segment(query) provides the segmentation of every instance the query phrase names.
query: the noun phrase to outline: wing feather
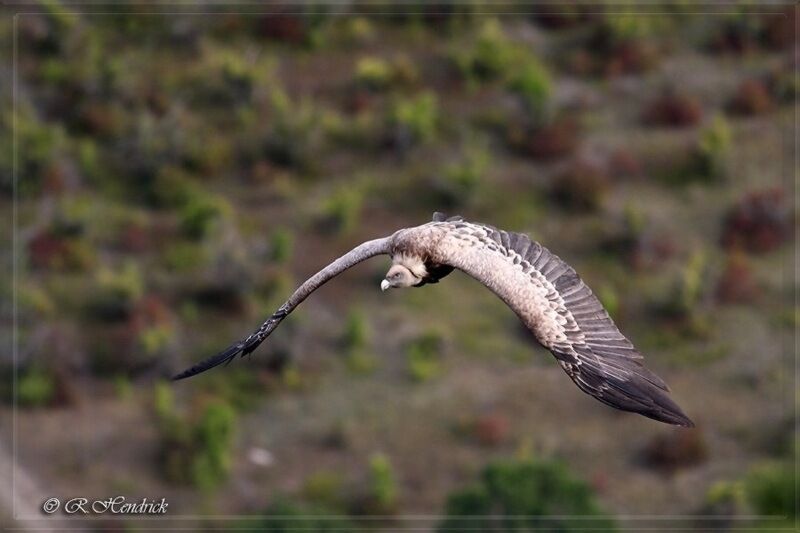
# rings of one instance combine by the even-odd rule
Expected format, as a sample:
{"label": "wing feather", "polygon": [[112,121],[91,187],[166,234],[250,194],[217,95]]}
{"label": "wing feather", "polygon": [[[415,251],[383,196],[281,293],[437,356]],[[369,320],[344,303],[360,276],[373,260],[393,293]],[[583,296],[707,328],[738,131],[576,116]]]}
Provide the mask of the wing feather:
{"label": "wing feather", "polygon": [[[238,356],[243,356],[252,352],[276,329],[283,319],[287,316],[315,290],[347,269],[365,260],[378,255],[389,253],[391,237],[372,240],[363,243],[331,263],[303,283],[277,311],[264,321],[260,327],[246,338],[233,344],[223,351],[173,376],[173,380],[186,379],[222,364],[228,364]],[[434,221],[438,218],[440,214],[434,214]]]}
{"label": "wing feather", "polygon": [[668,395],[669,388],[660,378],[642,364],[642,355],[619,330],[600,302],[571,266],[541,245],[523,234],[500,231],[490,226],[466,222],[455,224],[444,222],[436,225],[443,232],[434,251],[437,261],[463,271],[487,286],[509,305],[544,346],[548,348],[580,389],[612,407],[638,413],[656,420],[683,426],[693,426],[692,422]]}

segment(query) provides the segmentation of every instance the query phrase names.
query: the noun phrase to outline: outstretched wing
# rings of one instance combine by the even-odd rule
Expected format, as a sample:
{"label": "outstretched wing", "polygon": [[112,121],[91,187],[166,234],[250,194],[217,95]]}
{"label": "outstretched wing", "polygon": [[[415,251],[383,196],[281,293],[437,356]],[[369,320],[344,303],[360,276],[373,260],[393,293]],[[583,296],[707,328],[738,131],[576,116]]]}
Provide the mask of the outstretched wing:
{"label": "outstretched wing", "polygon": [[660,421],[683,426],[693,426],[692,422],[668,396],[668,387],[660,378],[642,365],[642,356],[616,326],[597,298],[572,268],[554,254],[525,235],[498,230],[490,226],[449,219],[428,224],[429,230],[440,234],[431,253],[436,261],[459,269],[481,282],[509,305],[542,344],[552,352],[562,367],[580,389],[612,407],[641,414]]}
{"label": "outstretched wing", "polygon": [[382,238],[363,243],[325,267],[305,282],[293,293],[289,299],[254,332],[245,339],[233,344],[223,351],[174,376],[172,380],[179,380],[196,375],[219,365],[229,363],[239,355],[243,356],[251,352],[267,338],[283,319],[287,316],[304,300],[318,288],[331,279],[352,266],[374,256],[389,253],[390,243],[391,238]]}

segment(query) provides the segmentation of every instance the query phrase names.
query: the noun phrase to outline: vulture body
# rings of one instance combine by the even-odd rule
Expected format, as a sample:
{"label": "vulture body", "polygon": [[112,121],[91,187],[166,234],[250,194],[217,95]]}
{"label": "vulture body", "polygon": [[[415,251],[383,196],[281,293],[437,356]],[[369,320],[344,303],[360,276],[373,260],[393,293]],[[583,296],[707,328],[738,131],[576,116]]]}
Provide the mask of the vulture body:
{"label": "vulture body", "polygon": [[454,270],[459,270],[481,282],[509,306],[542,345],[551,351],[562,368],[580,389],[612,407],[641,414],[652,419],[689,428],[694,424],[669,397],[667,384],[642,364],[642,356],[616,326],[597,298],[571,267],[550,251],[524,234],[503,231],[486,224],[468,222],[459,217],[449,217],[436,212],[431,223],[399,230],[389,237],[366,242],[338,259],[307,280],[256,332],[217,355],[177,375],[174,380],[189,377],[253,351],[299,303],[318,287],[348,268],[373,256],[389,254],[393,264],[381,285],[381,289],[415,287],[438,282]]}

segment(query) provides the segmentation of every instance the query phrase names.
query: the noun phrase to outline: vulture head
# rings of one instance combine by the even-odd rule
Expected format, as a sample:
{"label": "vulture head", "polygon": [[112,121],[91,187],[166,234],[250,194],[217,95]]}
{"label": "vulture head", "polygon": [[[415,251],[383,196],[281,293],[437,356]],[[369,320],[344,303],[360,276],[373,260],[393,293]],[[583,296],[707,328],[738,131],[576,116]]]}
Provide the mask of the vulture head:
{"label": "vulture head", "polygon": [[423,278],[415,274],[412,269],[402,264],[393,264],[380,284],[381,290],[384,291],[390,288],[406,288],[416,286],[423,282]]}

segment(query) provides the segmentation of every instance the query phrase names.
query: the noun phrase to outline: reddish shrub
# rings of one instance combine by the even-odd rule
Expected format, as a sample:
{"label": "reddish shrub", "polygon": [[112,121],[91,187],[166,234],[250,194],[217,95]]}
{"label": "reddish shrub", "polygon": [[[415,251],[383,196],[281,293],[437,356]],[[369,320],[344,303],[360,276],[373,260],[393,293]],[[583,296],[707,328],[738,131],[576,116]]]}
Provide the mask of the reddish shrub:
{"label": "reddish shrub", "polygon": [[724,303],[745,303],[752,302],[757,296],[759,291],[746,256],[742,253],[738,251],[734,251],[728,257],[725,269],[717,285],[716,293],[718,300]]}
{"label": "reddish shrub", "polygon": [[744,196],[729,212],[725,219],[721,240],[724,247],[730,249],[739,248],[753,252],[763,253],[773,250],[791,238],[794,215],[791,208],[786,199],[784,191],[779,187],[765,190],[752,192]]}
{"label": "reddish shrub", "polygon": [[761,47],[777,50],[789,47],[794,43],[795,37],[796,10],[795,6],[787,6],[782,13],[759,15],[751,13],[744,14],[740,17],[728,20],[710,42],[713,51],[724,53],[749,54]]}
{"label": "reddish shrub", "polygon": [[258,26],[258,31],[261,36],[268,39],[293,44],[301,44],[306,42],[308,38],[309,30],[307,22],[303,15],[288,13],[276,13],[263,16],[260,20]]}
{"label": "reddish shrub", "polygon": [[731,24],[727,24],[715,34],[710,43],[710,47],[714,52],[721,53],[730,53],[740,55],[752,53],[758,46],[755,36],[750,32],[745,30],[741,25]]}
{"label": "reddish shrub", "polygon": [[345,109],[350,113],[357,114],[368,110],[375,104],[375,97],[373,93],[367,90],[359,88],[348,92],[344,104]]}
{"label": "reddish shrub", "polygon": [[80,108],[76,121],[74,125],[78,130],[93,136],[102,137],[110,137],[118,133],[121,127],[121,118],[119,113],[110,105],[99,103],[87,103]]}
{"label": "reddish shrub", "polygon": [[675,429],[668,433],[658,435],[651,440],[644,450],[644,458],[647,465],[655,469],[671,473],[681,469],[701,464],[707,459],[708,453],[707,445],[702,432],[698,429]]}
{"label": "reddish shrub", "polygon": [[644,72],[653,66],[656,61],[657,54],[655,49],[646,42],[642,40],[627,40],[619,43],[613,47],[608,55],[603,74],[610,77],[628,74],[636,74]]}
{"label": "reddish shrub", "polygon": [[631,267],[637,270],[645,270],[652,269],[662,264],[675,254],[675,245],[673,240],[669,236],[663,235],[650,235],[646,234],[641,236],[634,242],[627,255],[627,260]]}
{"label": "reddish shrub", "polygon": [[50,194],[57,195],[63,193],[68,187],[68,178],[66,170],[63,164],[53,163],[44,168],[43,177],[42,189],[45,194]]}
{"label": "reddish shrub", "polygon": [[593,18],[591,11],[584,6],[574,2],[562,2],[557,5],[553,4],[544,4],[536,6],[536,13],[531,16],[537,23],[546,28],[555,30],[571,28],[581,25]]}
{"label": "reddish shrub", "polygon": [[136,305],[134,311],[134,319],[142,320],[146,325],[154,325],[163,324],[171,320],[171,314],[168,306],[164,300],[159,296],[155,294],[150,294],[143,297]]}
{"label": "reddish shrub", "polygon": [[508,419],[503,415],[498,413],[482,415],[475,420],[472,430],[473,435],[476,441],[482,445],[487,446],[495,446],[500,444],[505,441],[508,435],[509,427]]}
{"label": "reddish shrub", "polygon": [[54,371],[53,377],[54,379],[54,388],[52,402],[52,407],[69,407],[77,404],[80,396],[74,380],[70,373],[66,371],[61,367],[57,367]]}
{"label": "reddish shrub", "polygon": [[605,169],[599,164],[582,160],[577,160],[565,172],[556,178],[553,184],[552,191],[554,198],[566,207],[578,210],[596,209],[600,207],[609,188],[609,180]]}
{"label": "reddish shrub", "polygon": [[250,167],[249,178],[253,183],[268,183],[275,174],[275,169],[269,161],[264,160],[257,161]]}
{"label": "reddish shrub", "polygon": [[579,49],[574,51],[567,56],[566,65],[568,70],[574,74],[580,76],[586,76],[593,75],[597,69],[597,62],[595,58],[591,53],[584,49]]}
{"label": "reddish shrub", "polygon": [[697,124],[701,119],[703,115],[701,104],[694,98],[683,94],[672,92],[668,92],[650,104],[643,117],[647,123],[664,126],[677,127],[691,126]]}
{"label": "reddish shrub", "polygon": [[759,80],[751,79],[742,82],[738,89],[736,94],[730,104],[731,111],[743,115],[755,115],[767,112],[773,107],[773,99],[765,83]]}
{"label": "reddish shrub", "polygon": [[545,160],[553,160],[572,153],[576,148],[578,141],[578,126],[575,120],[570,118],[561,118],[539,128],[511,127],[508,133],[509,143],[522,153],[536,159]]}
{"label": "reddish shrub", "polygon": [[638,158],[632,152],[625,148],[618,148],[610,155],[608,164],[609,164],[610,173],[614,176],[625,177],[633,177],[642,175],[642,166]]}
{"label": "reddish shrub", "polygon": [[122,230],[120,237],[120,246],[126,251],[136,253],[145,251],[149,249],[151,244],[150,235],[146,227],[140,224],[134,223],[126,225]]}
{"label": "reddish shrub", "polygon": [[149,86],[144,90],[143,99],[149,109],[158,116],[162,116],[169,110],[170,100],[166,93],[158,87],[154,86]]}
{"label": "reddish shrub", "polygon": [[598,493],[602,494],[608,489],[609,481],[609,476],[607,472],[603,471],[599,471],[592,475],[590,479],[590,484],[593,490]]}
{"label": "reddish shrub", "polygon": [[797,12],[796,6],[786,7],[783,13],[765,15],[762,22],[763,28],[761,38],[766,46],[773,49],[783,49],[793,45],[795,41],[796,16]]}
{"label": "reddish shrub", "polygon": [[567,55],[567,68],[576,75],[587,76],[587,75],[612,77],[629,74],[638,74],[650,69],[658,60],[658,49],[649,42],[639,39],[628,39],[620,40],[602,31],[596,34],[584,47],[574,50]]}
{"label": "reddish shrub", "polygon": [[90,249],[74,237],[47,229],[37,234],[28,242],[28,255],[32,268],[63,270],[83,270],[90,266],[93,258]]}

